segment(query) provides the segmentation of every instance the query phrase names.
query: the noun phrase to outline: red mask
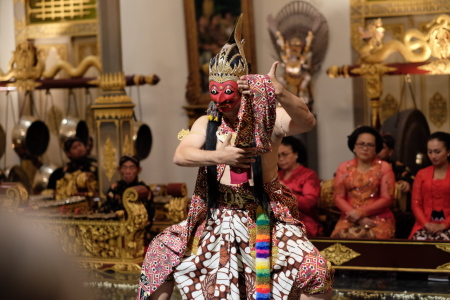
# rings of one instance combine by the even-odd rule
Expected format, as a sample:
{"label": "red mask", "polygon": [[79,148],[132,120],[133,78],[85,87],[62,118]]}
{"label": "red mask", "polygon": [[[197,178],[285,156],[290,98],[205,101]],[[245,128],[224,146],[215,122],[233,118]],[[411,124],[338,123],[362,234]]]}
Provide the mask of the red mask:
{"label": "red mask", "polygon": [[213,101],[216,105],[219,111],[223,113],[226,113],[232,110],[241,99],[241,96],[238,91],[238,85],[236,81],[230,80],[222,83],[219,83],[215,81],[210,81],[209,85],[210,95]]}

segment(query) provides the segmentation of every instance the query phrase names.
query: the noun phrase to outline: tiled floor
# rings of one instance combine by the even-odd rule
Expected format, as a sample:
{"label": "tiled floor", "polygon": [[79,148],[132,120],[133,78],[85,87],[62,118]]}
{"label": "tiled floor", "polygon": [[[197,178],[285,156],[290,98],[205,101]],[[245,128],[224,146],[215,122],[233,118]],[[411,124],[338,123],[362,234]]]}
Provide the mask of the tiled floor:
{"label": "tiled floor", "polygon": [[[368,299],[393,300],[403,299],[408,300],[417,300],[421,299],[432,300],[450,300],[450,284],[448,281],[444,282],[428,281],[427,274],[419,273],[372,272],[362,271],[340,271],[338,270],[336,274],[333,295],[333,300],[347,300],[351,299],[366,300]],[[130,274],[126,275],[118,274],[103,275],[95,274],[87,285],[89,285],[98,300],[116,299],[125,300],[135,300],[139,274]],[[175,300],[182,299],[176,290],[170,299]]]}

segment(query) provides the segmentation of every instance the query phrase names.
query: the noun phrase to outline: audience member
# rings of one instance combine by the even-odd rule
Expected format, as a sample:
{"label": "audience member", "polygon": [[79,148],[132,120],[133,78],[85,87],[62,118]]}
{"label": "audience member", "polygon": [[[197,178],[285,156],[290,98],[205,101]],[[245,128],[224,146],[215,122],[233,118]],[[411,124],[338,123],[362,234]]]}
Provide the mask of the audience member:
{"label": "audience member", "polygon": [[410,169],[406,165],[399,161],[396,161],[392,159],[395,147],[395,139],[390,133],[382,133],[383,143],[383,148],[377,155],[379,159],[386,161],[391,164],[395,176],[396,184],[400,189],[402,193],[398,195],[397,201],[392,207],[396,222],[396,229],[395,238],[408,238],[415,221],[414,217],[411,211],[410,204],[410,192],[414,180],[414,176]]}
{"label": "audience member", "polygon": [[416,221],[410,235],[410,239],[423,240],[450,240],[450,173],[449,168],[450,146],[450,134],[442,132],[435,132],[428,137],[427,148],[427,153],[432,165],[419,171],[416,176],[413,186],[412,195],[412,203],[411,205]]}
{"label": "audience member", "polygon": [[305,154],[301,149],[301,145],[299,140],[293,136],[283,137],[278,150],[278,164],[279,168],[278,175],[280,181],[292,190],[297,199],[297,201],[300,213],[299,219],[302,221],[306,228],[308,237],[315,237],[320,233],[321,229],[318,221],[317,210],[317,204],[320,193],[320,182],[316,173],[316,172],[303,166],[300,162],[302,161],[301,156]]}
{"label": "audience member", "polygon": [[411,171],[406,165],[399,161],[393,161],[392,157],[395,147],[395,140],[393,136],[387,133],[382,134],[383,142],[383,148],[377,155],[379,159],[386,161],[391,164],[395,177],[396,182],[400,185],[401,190],[405,193],[410,192],[414,179],[414,177]]}
{"label": "audience member", "polygon": [[395,232],[395,220],[390,208],[394,194],[395,178],[392,169],[388,163],[377,158],[376,154],[383,149],[383,141],[381,136],[374,128],[367,126],[360,126],[354,130],[348,138],[348,147],[355,155],[354,159],[341,163],[338,167],[334,181],[334,194],[336,206],[341,210],[342,214],[331,235],[335,238],[371,238],[384,239],[393,237]]}

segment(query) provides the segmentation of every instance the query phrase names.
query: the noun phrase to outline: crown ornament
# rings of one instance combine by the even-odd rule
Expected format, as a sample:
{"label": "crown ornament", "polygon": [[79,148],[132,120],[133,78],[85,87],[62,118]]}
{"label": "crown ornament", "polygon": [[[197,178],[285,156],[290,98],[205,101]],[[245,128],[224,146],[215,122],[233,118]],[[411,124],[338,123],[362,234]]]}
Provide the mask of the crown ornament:
{"label": "crown ornament", "polygon": [[243,13],[238,18],[232,33],[227,42],[218,54],[210,60],[209,73],[209,81],[215,81],[219,83],[222,83],[229,80],[237,80],[242,76],[248,74],[248,67],[243,46],[245,41],[242,39],[242,25]]}

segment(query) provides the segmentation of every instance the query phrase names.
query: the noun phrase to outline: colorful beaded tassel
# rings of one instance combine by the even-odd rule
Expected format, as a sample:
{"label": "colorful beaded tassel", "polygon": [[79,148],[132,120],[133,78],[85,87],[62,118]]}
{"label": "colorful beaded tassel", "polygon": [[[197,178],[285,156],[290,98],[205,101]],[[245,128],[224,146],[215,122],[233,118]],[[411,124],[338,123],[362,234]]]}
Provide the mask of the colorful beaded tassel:
{"label": "colorful beaded tassel", "polygon": [[256,243],[255,241],[256,252],[256,300],[268,300],[271,298],[270,287],[270,283],[271,279],[270,275],[271,271],[270,256],[270,247],[271,243],[270,236],[270,221],[268,216],[264,212],[260,205],[257,210],[256,227]]}

